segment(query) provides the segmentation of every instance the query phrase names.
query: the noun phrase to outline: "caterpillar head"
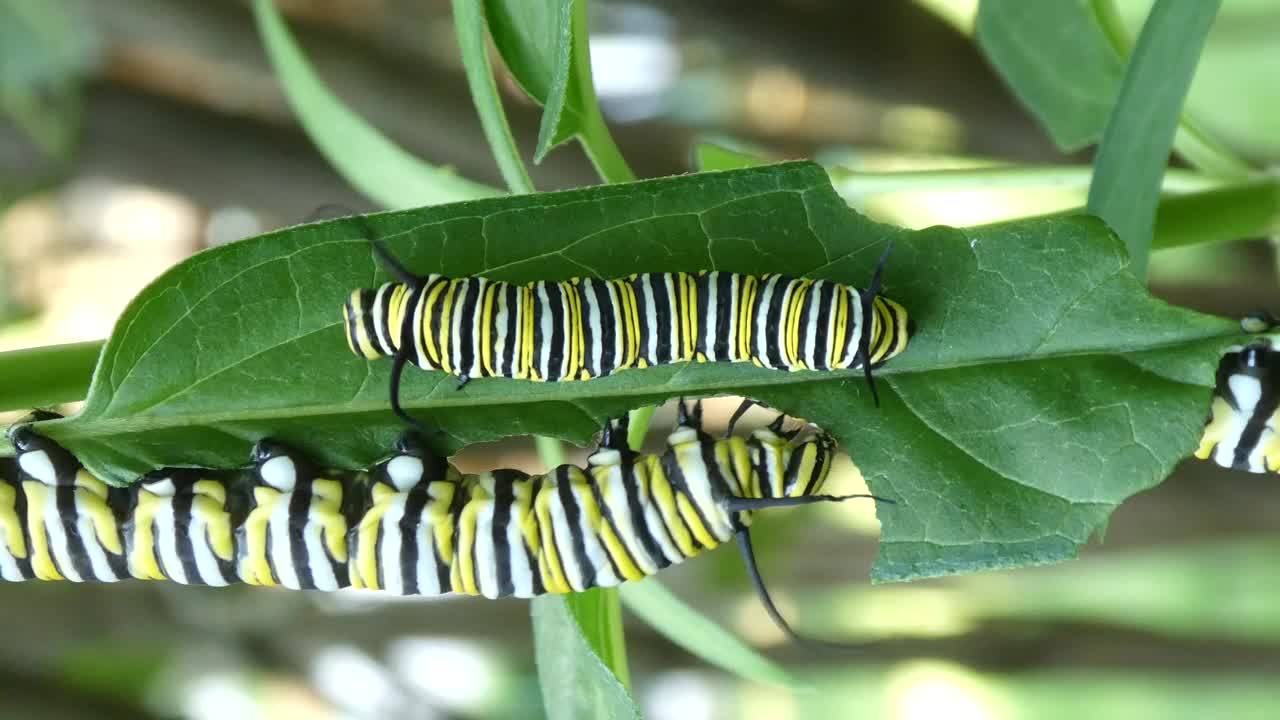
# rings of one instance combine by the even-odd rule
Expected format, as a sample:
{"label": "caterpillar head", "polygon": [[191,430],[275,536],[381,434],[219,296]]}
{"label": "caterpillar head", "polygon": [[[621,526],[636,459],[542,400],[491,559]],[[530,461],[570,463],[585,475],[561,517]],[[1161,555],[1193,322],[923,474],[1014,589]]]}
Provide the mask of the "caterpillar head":
{"label": "caterpillar head", "polygon": [[283,493],[293,492],[300,477],[310,477],[309,465],[299,455],[283,444],[271,439],[263,439],[255,444],[251,452],[251,459],[255,466],[256,483],[271,488]]}
{"label": "caterpillar head", "polygon": [[36,411],[23,418],[8,429],[6,435],[15,448],[17,464],[24,475],[46,485],[74,485],[80,464],[74,456],[55,442],[37,433],[30,427],[30,423],[61,418],[60,414],[44,411]]}
{"label": "caterpillar head", "polygon": [[431,450],[421,435],[413,430],[401,435],[396,444],[392,456],[376,467],[373,476],[374,481],[384,483],[399,492],[407,492],[422,483],[447,479],[449,467],[446,460]]}
{"label": "caterpillar head", "polygon": [[[873,336],[868,337],[867,353],[872,367],[878,367],[886,361],[904,351],[914,330],[914,323],[905,307],[889,298],[877,295],[871,303],[872,309],[873,323],[867,323],[867,331],[870,336],[873,324],[880,330]],[[877,335],[878,342],[871,342]]]}
{"label": "caterpillar head", "polygon": [[145,492],[160,497],[171,497],[189,495],[196,493],[195,487],[201,480],[213,478],[214,474],[207,470],[186,468],[163,468],[148,472],[140,478],[132,487],[141,492]]}
{"label": "caterpillar head", "polygon": [[165,470],[156,470],[143,475],[136,485],[138,491],[161,497],[175,497],[178,493],[178,485],[172,472]]}
{"label": "caterpillar head", "polygon": [[1259,341],[1243,347],[1230,348],[1222,357],[1217,372],[1215,394],[1224,398],[1233,409],[1247,413],[1251,412],[1263,398],[1280,390],[1280,351],[1274,350],[1267,341]]}

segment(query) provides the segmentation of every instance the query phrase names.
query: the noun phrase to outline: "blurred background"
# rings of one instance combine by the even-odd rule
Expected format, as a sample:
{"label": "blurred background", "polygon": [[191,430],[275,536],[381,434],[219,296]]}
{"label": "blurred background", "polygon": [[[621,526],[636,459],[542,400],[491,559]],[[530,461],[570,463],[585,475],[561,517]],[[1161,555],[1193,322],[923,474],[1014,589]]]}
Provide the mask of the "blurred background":
{"label": "blurred background", "polygon": [[[756,543],[765,574],[784,608],[809,633],[866,643],[861,653],[816,655],[785,644],[751,596],[735,552],[725,550],[663,574],[668,587],[784,664],[815,691],[799,692],[742,681],[699,662],[631,618],[627,636],[636,693],[649,718],[866,718],[982,720],[1025,718],[1272,718],[1280,716],[1280,483],[1188,462],[1164,484],[1127,502],[1080,562],[877,588],[866,584],[879,530],[870,507],[852,505],[772,514],[760,523]],[[260,46],[247,4],[236,0],[0,0],[0,350],[104,338],[127,301],[157,274],[202,248],[304,221],[327,202],[373,211],[318,154],[293,117]],[[526,603],[452,599],[414,600],[232,589],[204,590],[135,583],[99,587],[32,583],[0,587],[0,718],[542,718]],[[749,146],[772,158],[814,157],[830,166],[839,187],[842,172],[1090,162],[1088,153],[1064,158],[1003,85],[971,41],[972,0],[868,3],[827,0],[593,0],[591,43],[597,92],[624,154],[642,178],[689,172],[694,145],[707,138]],[[446,0],[277,0],[309,58],[345,102],[416,155],[478,181],[502,184],[473,112]],[[1188,102],[1197,119],[1236,153],[1265,168],[1280,158],[1280,5],[1268,0],[1228,0],[1214,27]],[[1279,304],[1274,240],[1258,239],[1155,253],[1151,289],[1171,302],[1229,316]],[[971,224],[1083,205],[1084,189],[984,187],[862,196],[842,186],[851,204],[879,219],[905,225]],[[565,188],[597,182],[577,147],[569,145],[532,170],[539,189]],[[513,441],[468,449],[458,460],[466,469],[506,466],[540,469],[531,442]],[[499,66],[499,82],[517,140],[531,153],[540,115]],[[1150,4],[1136,0],[1119,6],[1134,33]],[[724,423],[734,403],[710,404],[711,426]],[[656,418],[651,441],[673,422],[669,410]],[[857,471],[847,463],[839,480],[856,489]]]}

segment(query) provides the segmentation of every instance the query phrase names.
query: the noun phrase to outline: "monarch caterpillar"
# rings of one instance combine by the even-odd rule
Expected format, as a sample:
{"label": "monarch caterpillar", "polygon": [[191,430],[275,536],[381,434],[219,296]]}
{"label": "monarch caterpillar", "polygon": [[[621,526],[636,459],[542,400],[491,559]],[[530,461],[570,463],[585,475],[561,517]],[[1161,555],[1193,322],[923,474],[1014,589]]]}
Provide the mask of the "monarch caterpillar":
{"label": "monarch caterpillar", "polygon": [[129,577],[219,586],[233,582],[330,591],[349,586],[403,595],[465,594],[493,598],[576,592],[642,578],[736,538],[755,587],[767,611],[785,632],[796,638],[772,602],[757,569],[749,531],[754,510],[871,496],[821,494],[837,450],[832,436],[811,425],[783,432],[783,417],[746,437],[711,438],[701,427],[701,403],[688,408],[681,402],[678,422],[661,454],[638,454],[626,447],[626,419],[605,424],[600,447],[582,468],[566,464],[539,476],[503,469],[466,476],[431,451],[414,431],[402,436],[391,455],[370,469],[363,483],[320,472],[301,455],[267,438],[254,445],[252,483],[228,482],[205,470],[159,470],[127,488],[110,488],[89,473],[71,453],[21,423],[8,433],[17,451],[18,479],[0,482],[0,576],[5,580],[117,580]]}
{"label": "monarch caterpillar", "polygon": [[[1214,391],[1209,414],[1200,444],[1195,453],[1196,458],[1210,460],[1223,467],[1261,473],[1280,471],[1280,354],[1267,339],[1259,339],[1246,346],[1229,349],[1221,358],[1216,374]],[[1242,328],[1247,332],[1263,332],[1275,326],[1275,321],[1268,314],[1260,313],[1242,319]]]}
{"label": "monarch caterpillar", "polygon": [[740,362],[778,370],[826,370],[862,367],[877,405],[871,370],[904,350],[912,330],[906,308],[879,294],[882,271],[891,247],[887,247],[866,291],[829,281],[791,278],[775,274],[755,276],[726,272],[643,273],[612,280],[584,278],[519,285],[477,277],[415,276],[370,235],[374,251],[398,280],[373,289],[357,289],[349,295],[342,312],[350,351],[366,360],[392,356],[391,405],[398,417],[418,425],[399,405],[399,380],[406,362],[428,370],[441,370],[460,377],[459,389],[474,377],[503,377],[544,381],[586,380],[629,368],[684,362]]}

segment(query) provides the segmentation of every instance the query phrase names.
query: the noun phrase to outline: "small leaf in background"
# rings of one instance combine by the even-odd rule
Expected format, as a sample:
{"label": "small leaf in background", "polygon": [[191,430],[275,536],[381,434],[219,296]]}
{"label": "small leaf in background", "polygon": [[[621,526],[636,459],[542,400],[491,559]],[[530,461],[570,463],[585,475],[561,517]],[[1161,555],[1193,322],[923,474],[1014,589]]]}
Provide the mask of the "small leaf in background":
{"label": "small leaf in background", "polygon": [[730,631],[722,627],[678,598],[654,577],[642,581],[624,584],[619,588],[623,604],[671,642],[709,663],[745,679],[796,689],[807,689],[807,685],[745,643]]}
{"label": "small leaf in background", "polygon": [[539,163],[551,149],[574,137],[578,138],[605,182],[622,182],[636,179],[609,134],[599,107],[592,82],[587,23],[587,0],[485,0],[485,7],[491,35],[509,70],[524,90],[544,108],[534,161]]}
{"label": "small leaf in background", "polygon": [[254,0],[253,8],[262,40],[288,99],[308,135],[326,158],[353,186],[372,200],[386,207],[399,208],[452,202],[498,195],[498,190],[470,181],[418,159],[391,141],[344,105],[321,81],[302,53],[271,0]]}
{"label": "small leaf in background", "polygon": [[[45,164],[57,165],[71,161],[81,121],[81,77],[93,63],[96,50],[93,39],[75,3],[35,2],[28,0],[0,0],[0,114],[13,121],[45,158]],[[32,177],[40,172],[28,166],[25,178],[0,178],[6,184],[29,184]],[[11,154],[6,161],[6,170],[14,170],[14,159]]]}
{"label": "small leaf in background", "polygon": [[588,110],[583,101],[594,101],[594,94],[587,96],[579,85],[584,80],[590,84],[590,75],[581,76],[574,45],[574,8],[586,0],[485,0],[490,30],[495,44],[512,74],[525,91],[545,108],[534,161],[539,161],[554,147],[572,138],[582,131]]}
{"label": "small leaf in background", "polygon": [[[1207,130],[1241,152],[1265,162],[1280,160],[1280,133],[1275,132],[1275,118],[1280,116],[1280,84],[1274,81],[1280,74],[1280,44],[1274,40],[1280,36],[1280,4],[1270,0],[1233,0],[1222,5],[1201,57],[1187,101],[1187,107]],[[1130,12],[1134,9],[1127,3],[1120,6],[1126,20],[1137,15],[1131,27],[1140,27],[1142,15]]]}
{"label": "small leaf in background", "polygon": [[627,690],[595,653],[584,637],[565,597],[558,595],[546,595],[533,600],[531,605],[538,672],[546,714],[549,720],[628,720],[640,718],[640,712]]}
{"label": "small leaf in background", "polygon": [[403,427],[387,406],[389,361],[361,361],[346,349],[339,311],[348,292],[385,279],[367,245],[370,230],[415,272],[523,281],[709,268],[748,273],[771,272],[865,284],[887,239],[896,242],[885,275],[885,293],[908,307],[919,328],[909,349],[880,371],[882,408],[873,407],[859,372],[786,373],[733,364],[679,365],[624,372],[587,382],[535,383],[498,378],[474,380],[460,393],[453,377],[410,369],[405,375],[403,401],[412,413],[444,431],[442,450],[513,435],[548,435],[583,444],[610,417],[675,396],[745,395],[811,420],[831,430],[877,492],[898,502],[879,509],[884,534],[874,576],[898,579],[1058,560],[1072,556],[1120,501],[1162,480],[1198,439],[1218,353],[1239,338],[1237,323],[1178,309],[1152,298],[1130,273],[1118,239],[1093,217],[1061,217],[964,229],[936,227],[914,232],[870,221],[846,207],[820,166],[792,163],[553,193],[505,197],[293,227],[202,252],[157,279],[128,307],[104,351],[82,413],[39,427],[112,482],[129,482],[153,468],[174,465],[239,468],[255,439],[272,434],[334,467],[365,468],[386,452]]}
{"label": "small leaf in background", "polygon": [[1094,143],[1100,137],[1119,90],[1125,63],[1105,36],[1087,0],[1059,0],[1052,2],[1027,2],[1023,0],[980,0],[975,33],[977,42],[1011,90],[1038,119],[1062,151],[1073,151]]}
{"label": "small leaf in background", "polygon": [[1145,276],[1160,188],[1184,102],[1203,45],[1221,0],[1157,0],[1148,16],[1126,68],[1122,86],[1098,150],[1088,201],[1088,211],[1104,219],[1118,234],[1129,251],[1131,269],[1139,279]]}
{"label": "small leaf in background", "polygon": [[[529,96],[544,105],[550,94],[560,60],[562,48],[558,20],[562,13],[569,14],[571,3],[563,0],[484,0],[484,7],[489,30],[495,45],[514,79]],[[576,112],[571,106],[570,113]]]}

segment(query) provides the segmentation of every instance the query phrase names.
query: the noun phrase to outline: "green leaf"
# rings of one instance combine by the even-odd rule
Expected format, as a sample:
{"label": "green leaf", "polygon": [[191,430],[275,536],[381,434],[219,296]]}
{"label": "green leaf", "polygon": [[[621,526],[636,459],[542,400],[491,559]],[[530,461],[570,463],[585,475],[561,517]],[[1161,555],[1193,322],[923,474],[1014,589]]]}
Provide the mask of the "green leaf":
{"label": "green leaf", "polygon": [[575,56],[575,16],[585,12],[585,0],[485,0],[491,33],[497,48],[515,79],[530,96],[545,107],[535,157],[537,163],[554,147],[578,135],[584,126],[588,112],[587,103],[594,103],[594,92],[590,85],[589,64],[585,66],[588,74],[582,75],[583,66]]}
{"label": "green leaf", "polygon": [[579,138],[602,177],[608,182],[628,182],[635,178],[610,135],[599,108],[592,81],[588,41],[587,0],[484,0],[491,35],[509,70],[524,90],[545,108],[533,161],[540,162],[551,149],[575,137]]}
{"label": "green leaf", "polygon": [[453,202],[497,195],[497,190],[468,180],[419,160],[387,138],[344,105],[322,82],[301,52],[271,0],[254,0],[253,9],[264,45],[290,103],[307,133],[327,160],[359,191],[383,206],[396,208]]}
{"label": "green leaf", "polygon": [[[1064,0],[1052,3],[1029,3],[1018,0],[981,0],[975,32],[977,42],[1015,95],[1042,123],[1062,151],[1075,151],[1100,139],[1119,92],[1126,60],[1132,50],[1132,42],[1112,0]],[[1177,152],[1195,168],[1224,177],[1242,177],[1252,171],[1250,167],[1202,129],[1200,123],[1183,113],[1174,143]]]}
{"label": "green leaf", "polygon": [[1166,168],[1180,114],[1203,44],[1220,4],[1219,0],[1188,2],[1184,0],[1157,0],[1148,17],[1131,56],[1117,102],[1110,116],[1095,161],[1095,171],[1088,198],[1088,210],[1104,219],[1120,235],[1130,253],[1132,270],[1138,278],[1144,278],[1163,173]]}
{"label": "green leaf", "polygon": [[709,663],[748,680],[802,690],[808,686],[745,643],[736,636],[682,601],[656,579],[649,580],[621,585],[621,597],[624,605],[670,641]]}
{"label": "green leaf", "polygon": [[[517,83],[532,98],[544,106],[549,97],[562,61],[566,70],[571,64],[572,44],[561,43],[562,36],[561,27],[569,27],[566,19],[572,16],[572,2],[564,0],[483,0],[490,34],[506,66]],[[569,103],[554,110],[571,120],[581,115],[581,109]],[[572,136],[572,132],[559,138],[562,142]]]}
{"label": "green leaf", "polygon": [[538,674],[548,720],[607,720],[639,718],[641,713],[625,687],[602,661],[584,635],[580,622],[570,609],[568,600],[604,592],[598,589],[574,596],[544,595],[531,603]]}
{"label": "green leaf", "polygon": [[0,376],[5,380],[0,386],[0,411],[43,407],[84,399],[88,380],[97,361],[103,344],[97,341],[18,350],[0,353]]}
{"label": "green leaf", "polygon": [[964,229],[937,227],[915,232],[876,223],[848,209],[817,164],[790,164],[399,211],[290,228],[201,252],[157,279],[125,311],[105,348],[82,413],[38,428],[77,453],[93,471],[120,483],[167,464],[226,468],[243,466],[252,442],[269,434],[296,445],[329,466],[363,468],[385,453],[403,428],[386,403],[390,361],[363,362],[345,348],[340,309],[349,291],[385,280],[365,239],[371,231],[415,272],[486,276],[516,282],[587,275],[617,278],[634,272],[708,269],[825,278],[864,286],[887,240],[894,240],[884,292],[910,309],[919,329],[909,349],[879,371],[882,408],[875,409],[858,372],[786,373],[730,364],[680,365],[629,371],[587,382],[537,383],[500,379],[474,380],[459,393],[456,378],[409,369],[402,393],[407,409],[444,431],[442,450],[516,434],[548,435],[583,444],[608,417],[678,396],[734,394],[758,398],[831,429],[878,493],[899,501],[880,510],[884,536],[874,575],[890,580],[1069,558],[1125,497],[1158,483],[1193,446],[1199,433],[1220,348],[1238,339],[1237,323],[1171,307],[1150,297],[1128,270],[1123,248],[1103,224],[1090,217],[1051,218]]}
{"label": "green leaf", "polygon": [[508,188],[514,193],[533,193],[534,188],[510,130],[493,75],[485,39],[485,20],[482,0],[454,0],[453,9],[456,31],[471,93],[487,139]]}
{"label": "green leaf", "polygon": [[1027,2],[1023,0],[980,0],[974,38],[1013,92],[1044,126],[1057,146],[1064,151],[1073,151],[1093,143],[1100,137],[1120,87],[1124,61],[1108,40],[1089,6],[1089,0],[1059,0],[1055,2]]}
{"label": "green leaf", "polygon": [[[34,144],[52,165],[60,166],[72,160],[82,116],[81,78],[93,63],[93,35],[86,30],[80,7],[69,3],[44,3],[27,0],[0,0],[0,113],[9,118]],[[32,184],[33,168],[20,168],[13,150],[9,148],[4,169],[15,177],[2,179],[24,186]]]}

